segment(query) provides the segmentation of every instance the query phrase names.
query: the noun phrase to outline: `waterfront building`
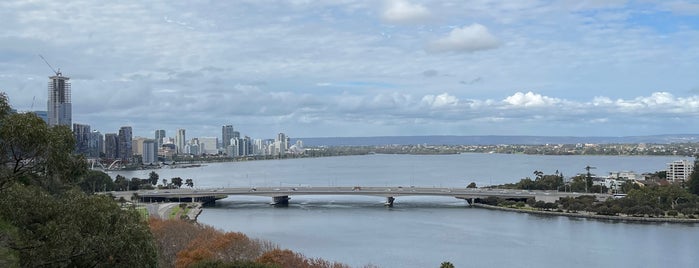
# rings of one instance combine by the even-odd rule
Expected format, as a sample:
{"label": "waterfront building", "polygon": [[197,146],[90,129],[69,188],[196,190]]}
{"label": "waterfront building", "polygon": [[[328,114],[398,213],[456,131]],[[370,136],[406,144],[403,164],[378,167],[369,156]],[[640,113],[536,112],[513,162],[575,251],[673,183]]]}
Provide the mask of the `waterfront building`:
{"label": "waterfront building", "polygon": [[143,149],[143,145],[144,141],[148,140],[147,138],[143,137],[134,137],[132,141],[132,153],[134,156],[139,155],[143,156],[142,155],[144,154]]}
{"label": "waterfront building", "polygon": [[72,115],[71,92],[71,85],[68,81],[69,77],[63,76],[60,70],[53,76],[49,76],[50,79],[48,83],[48,98],[47,107],[48,125],[51,126],[62,125],[71,127],[72,123]]}
{"label": "waterfront building", "polygon": [[75,123],[72,125],[73,129],[73,134],[75,141],[75,154],[81,154],[85,156],[89,156],[89,143],[91,135],[90,126],[85,124],[79,124]]}
{"label": "waterfront building", "polygon": [[644,180],[644,177],[639,175],[632,171],[619,171],[617,172],[610,172],[609,178],[613,179],[628,180]]}
{"label": "waterfront building", "polygon": [[234,129],[232,125],[225,125],[223,126],[222,127],[222,148],[226,149],[231,143],[231,140],[234,136]]}
{"label": "waterfront building", "polygon": [[93,130],[90,135],[89,144],[88,143],[89,156],[95,158],[100,157],[101,154],[104,153],[104,138],[102,134],[98,131],[97,130]]}
{"label": "waterfront building", "polygon": [[201,154],[209,154],[213,155],[218,154],[217,144],[218,142],[218,138],[216,137],[200,137],[199,140],[200,150]]}
{"label": "waterfront building", "polygon": [[175,144],[177,149],[177,153],[179,154],[183,154],[185,153],[184,148],[185,150],[186,140],[185,129],[178,129],[176,135],[175,140]]}
{"label": "waterfront building", "polygon": [[160,148],[163,144],[166,137],[166,133],[165,130],[156,130],[155,133],[154,137],[156,142],[157,147]]}
{"label": "waterfront building", "polygon": [[667,181],[675,181],[679,180],[686,181],[690,178],[691,174],[693,171],[693,163],[687,160],[679,160],[667,163],[667,167],[666,171],[667,175]]}
{"label": "waterfront building", "polygon": [[289,147],[289,137],[288,137],[283,133],[278,133],[277,138],[275,141],[279,143],[278,147],[280,148],[278,150],[282,153],[286,152]]}
{"label": "waterfront building", "polygon": [[149,165],[156,164],[158,159],[157,158],[158,151],[157,142],[153,139],[145,139],[142,143],[142,163],[145,165]]}
{"label": "waterfront building", "polygon": [[118,159],[119,143],[118,135],[115,133],[106,133],[105,135],[104,148],[105,157],[108,159]]}
{"label": "waterfront building", "polygon": [[129,126],[124,126],[120,128],[118,138],[118,158],[125,162],[129,162],[133,156],[132,141],[132,128]]}

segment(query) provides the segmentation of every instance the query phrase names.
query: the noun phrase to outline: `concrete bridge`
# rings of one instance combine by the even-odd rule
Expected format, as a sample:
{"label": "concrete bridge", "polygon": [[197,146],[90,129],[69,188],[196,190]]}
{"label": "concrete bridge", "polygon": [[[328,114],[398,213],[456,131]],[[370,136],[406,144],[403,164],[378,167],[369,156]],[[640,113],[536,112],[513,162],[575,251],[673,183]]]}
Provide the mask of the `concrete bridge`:
{"label": "concrete bridge", "polygon": [[[386,197],[386,206],[392,206],[397,197],[408,196],[437,196],[452,197],[466,200],[470,205],[477,199],[484,199],[490,197],[498,197],[508,199],[529,199],[542,200],[546,202],[554,202],[560,198],[568,196],[575,197],[584,194],[567,192],[549,191],[535,191],[504,189],[466,188],[407,187],[365,187],[356,186],[352,187],[247,187],[204,189],[166,189],[136,192],[142,202],[172,201],[199,202],[207,203],[230,196],[243,195],[272,197],[272,204],[281,205],[289,204],[290,196],[319,195],[342,195],[365,196],[375,196]],[[605,194],[595,194],[599,200],[603,200],[612,196]]]}

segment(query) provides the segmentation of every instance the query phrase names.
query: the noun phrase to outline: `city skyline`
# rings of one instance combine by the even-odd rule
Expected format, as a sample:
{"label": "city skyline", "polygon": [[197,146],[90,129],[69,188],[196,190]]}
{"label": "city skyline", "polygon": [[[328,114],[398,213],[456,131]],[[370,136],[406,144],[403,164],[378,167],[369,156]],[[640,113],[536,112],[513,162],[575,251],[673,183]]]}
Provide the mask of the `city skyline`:
{"label": "city skyline", "polygon": [[191,137],[220,136],[222,125],[231,124],[252,137],[273,137],[280,131],[294,137],[402,136],[407,135],[499,135],[620,136],[699,133],[699,46],[699,4],[689,1],[585,1],[526,2],[394,0],[380,1],[250,1],[199,4],[187,3],[125,1],[104,6],[90,1],[53,2],[49,1],[2,1],[0,11],[6,29],[0,37],[3,63],[0,67],[0,90],[7,93],[13,106],[20,111],[41,110],[46,102],[46,77],[54,75],[39,54],[71,80],[73,123],[86,124],[103,133],[113,132],[123,126],[133,126],[133,136],[151,137],[157,128],[172,133],[183,127]]}

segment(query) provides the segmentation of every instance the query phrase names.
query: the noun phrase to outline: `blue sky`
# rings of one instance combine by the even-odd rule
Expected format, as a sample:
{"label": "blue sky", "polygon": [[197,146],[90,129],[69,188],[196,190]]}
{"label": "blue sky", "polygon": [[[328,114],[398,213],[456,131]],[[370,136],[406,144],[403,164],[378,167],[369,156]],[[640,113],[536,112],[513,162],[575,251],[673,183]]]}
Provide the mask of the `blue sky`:
{"label": "blue sky", "polygon": [[699,133],[699,1],[486,1],[429,1],[407,0],[365,1],[340,0],[332,1],[297,0],[293,1],[240,0],[236,1],[120,1],[116,3],[96,1],[0,1],[0,87],[18,110],[46,110],[48,76],[53,73],[37,55],[41,54],[72,80],[73,122],[89,124],[103,133],[116,132],[120,126],[131,125],[136,135],[152,137],[154,129],[165,129],[170,137],[179,128],[186,128],[189,136],[219,136],[221,125],[231,124],[240,132],[255,138],[268,138],[282,131],[293,137],[414,135],[508,135],[615,136]]}

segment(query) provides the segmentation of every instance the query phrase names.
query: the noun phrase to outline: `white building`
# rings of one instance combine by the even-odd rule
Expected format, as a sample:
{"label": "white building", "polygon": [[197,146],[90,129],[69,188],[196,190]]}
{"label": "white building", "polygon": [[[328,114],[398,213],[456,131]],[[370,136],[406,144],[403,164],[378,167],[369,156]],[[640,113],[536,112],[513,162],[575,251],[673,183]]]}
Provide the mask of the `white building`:
{"label": "white building", "polygon": [[69,77],[62,76],[60,69],[55,76],[51,76],[48,85],[48,100],[47,104],[48,112],[48,125],[51,126],[59,125],[72,126],[72,115],[71,92],[71,85],[68,81]]}
{"label": "white building", "polygon": [[687,160],[678,160],[667,164],[667,170],[666,168],[667,176],[667,180],[671,181],[682,180],[687,181],[690,177],[693,170],[693,163]]}
{"label": "white building", "polygon": [[211,154],[213,155],[218,154],[217,144],[218,142],[218,138],[216,137],[200,137],[199,139],[200,151],[202,154]]}

